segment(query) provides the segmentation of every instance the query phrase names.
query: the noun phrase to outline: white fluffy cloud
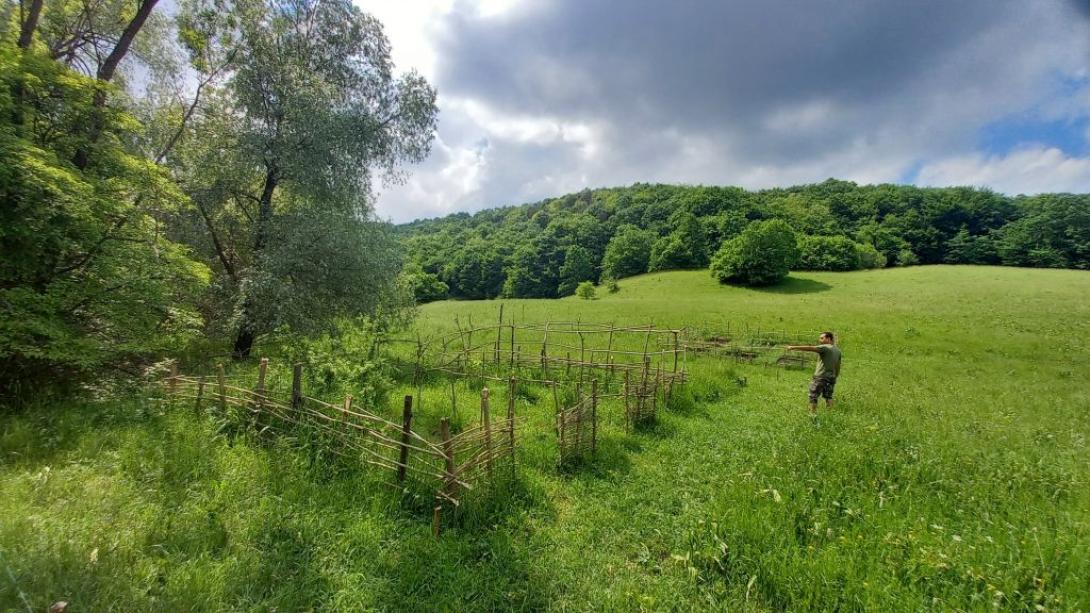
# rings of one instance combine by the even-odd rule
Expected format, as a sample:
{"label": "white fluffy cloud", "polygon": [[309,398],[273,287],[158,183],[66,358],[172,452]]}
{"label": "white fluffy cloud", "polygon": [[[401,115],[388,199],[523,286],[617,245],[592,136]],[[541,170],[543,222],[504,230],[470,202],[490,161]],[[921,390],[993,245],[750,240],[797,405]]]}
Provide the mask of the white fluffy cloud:
{"label": "white fluffy cloud", "polygon": [[932,186],[957,185],[986,186],[1001,192],[1013,194],[1032,194],[1046,192],[1066,192],[1081,193],[1090,192],[1090,158],[1068,156],[1059,149],[1040,146],[1027,146],[1001,156],[967,155],[942,160],[923,166],[918,175],[917,184]]}
{"label": "white fluffy cloud", "polygon": [[1068,0],[961,0],[920,0],[911,3],[768,0],[758,3],[685,2],[581,0],[532,1],[494,0],[359,0],[361,6],[385,23],[398,68],[420,70],[439,90],[440,132],[430,159],[410,171],[407,183],[382,189],[376,206],[381,216],[397,221],[531,201],[580,189],[647,181],[740,185],[755,188],[819,181],[831,176],[862,182],[900,181],[918,168],[917,183],[985,185],[1004,192],[1088,190],[1086,161],[1049,146],[1025,146],[1009,151],[979,151],[982,128],[1031,110],[1040,117],[1065,119],[1090,116],[1090,19]]}

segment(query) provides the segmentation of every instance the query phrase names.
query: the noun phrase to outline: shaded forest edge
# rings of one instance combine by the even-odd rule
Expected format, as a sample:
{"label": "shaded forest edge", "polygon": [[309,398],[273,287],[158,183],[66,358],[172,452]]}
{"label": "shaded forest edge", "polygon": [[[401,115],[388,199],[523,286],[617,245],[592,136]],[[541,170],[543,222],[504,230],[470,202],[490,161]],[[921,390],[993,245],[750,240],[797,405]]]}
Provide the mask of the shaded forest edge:
{"label": "shaded forest edge", "polygon": [[887,184],[865,185],[831,179],[817,184],[753,191],[735,187],[692,186],[638,183],[628,187],[591,189],[531,203],[402,224],[396,228],[408,251],[405,275],[419,302],[449,298],[482,299],[498,297],[547,298],[571,295],[582,281],[609,281],[650,271],[706,268],[722,246],[756,222],[779,219],[787,222],[798,238],[797,270],[843,270],[940,263],[1090,269],[1090,194],[1048,194],[1012,197],[984,189],[965,187],[931,188]]}

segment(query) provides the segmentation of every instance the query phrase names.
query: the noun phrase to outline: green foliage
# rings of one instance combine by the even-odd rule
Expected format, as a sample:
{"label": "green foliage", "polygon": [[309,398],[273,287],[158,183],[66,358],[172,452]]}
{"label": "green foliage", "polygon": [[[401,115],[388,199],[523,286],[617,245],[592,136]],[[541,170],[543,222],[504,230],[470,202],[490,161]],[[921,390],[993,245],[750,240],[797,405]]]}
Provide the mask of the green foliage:
{"label": "green foliage", "polygon": [[900,250],[897,254],[896,259],[896,266],[913,266],[920,263],[919,257],[910,249],[905,248]]}
{"label": "green foliage", "polygon": [[575,293],[579,297],[585,300],[590,300],[595,298],[596,293],[594,284],[590,281],[582,281],[578,286]]}
{"label": "green foliage", "polygon": [[[381,24],[346,0],[322,2],[307,0],[283,4],[260,1],[221,5],[211,0],[187,0],[183,7],[184,40],[196,70],[205,70],[210,58],[231,58],[222,68],[224,86],[208,90],[202,113],[197,116],[170,162],[196,205],[177,226],[182,237],[196,246],[218,274],[215,317],[236,331],[235,354],[245,356],[256,337],[285,324],[298,331],[314,331],[341,317],[369,315],[395,291],[399,260],[386,228],[374,220],[370,204],[372,174],[393,174],[403,163],[419,161],[427,154],[436,126],[435,90],[415,72],[396,77]],[[453,270],[451,276],[482,276],[469,262],[462,262],[469,270]],[[450,293],[479,295],[480,289],[459,286]]]}
{"label": "green foliage", "polygon": [[602,267],[604,275],[617,279],[640,274],[647,272],[650,258],[653,238],[650,233],[631,225],[620,227],[608,244],[605,253]]}
{"label": "green foliage", "polygon": [[885,255],[870,244],[864,244],[856,243],[855,247],[859,262],[859,267],[863,269],[871,269],[884,268],[887,263],[887,259]]}
{"label": "green foliage", "polygon": [[[441,538],[431,535],[431,497],[414,498],[386,485],[393,472],[369,466],[333,472],[300,442],[281,437],[223,435],[214,403],[198,414],[190,402],[161,406],[140,389],[131,399],[49,405],[0,419],[0,609],[43,611],[61,597],[89,611],[190,610],[381,610],[403,608],[426,610],[704,610],[749,611],[1090,610],[1090,559],[1085,530],[1090,517],[1085,441],[1090,439],[1084,400],[1090,389],[1078,366],[1089,361],[1090,278],[1082,272],[961,266],[904,268],[855,273],[795,273],[783,287],[760,291],[721,285],[703,271],[669,272],[626,280],[624,299],[519,301],[517,321],[645,322],[696,329],[724,319],[770,330],[819,330],[826,324],[841,332],[849,367],[837,385],[838,407],[813,421],[806,415],[805,372],[789,372],[689,354],[686,384],[676,387],[652,431],[625,432],[621,398],[600,399],[596,456],[571,471],[556,470],[555,410],[547,388],[519,381],[517,481],[484,483],[471,493],[502,492],[474,513],[444,511]],[[424,336],[452,331],[453,320],[495,322],[495,302],[450,301],[426,305],[417,330]],[[413,419],[432,437],[437,419],[450,416],[450,382],[443,377],[426,383]],[[470,425],[480,415],[480,385],[457,381],[458,419]],[[368,406],[396,421],[402,394],[418,394],[408,380],[389,389],[386,403]],[[502,385],[493,388],[493,420],[507,399]],[[283,381],[289,361],[273,360],[272,379]],[[314,391],[318,377],[307,367],[304,388]],[[1065,360],[1044,360],[1061,348]]]}
{"label": "green foliage", "polygon": [[996,257],[994,242],[989,235],[974,236],[964,227],[946,243],[946,253],[944,261],[951,264],[982,264],[995,263]]}
{"label": "green foliage", "polygon": [[560,284],[558,290],[558,296],[568,296],[575,292],[577,287],[587,281],[592,281],[596,278],[595,268],[590,251],[579,245],[574,245],[567,248],[565,254],[564,263],[560,270]]}
{"label": "green foliage", "polygon": [[859,246],[851,240],[842,236],[803,236],[799,241],[799,256],[796,268],[800,270],[829,271],[848,271],[860,268]]}
{"label": "green foliage", "polygon": [[738,283],[748,285],[768,285],[776,283],[786,277],[791,267],[798,260],[798,250],[795,232],[783,220],[772,220],[748,226],[739,236],[724,243],[711,263],[711,274],[723,283]]}
{"label": "green foliage", "polygon": [[100,135],[93,147],[93,164],[81,171],[68,162],[79,149],[92,149],[85,129],[100,85],[35,52],[21,53],[4,44],[0,49],[0,159],[0,247],[5,255],[0,266],[0,388],[17,390],[22,383],[85,376],[106,365],[121,367],[161,352],[179,348],[198,331],[201,321],[194,304],[208,280],[208,269],[191,259],[186,249],[164,237],[158,216],[179,209],[185,201],[162,169],[125,148],[136,122],[120,111],[102,110]]}
{"label": "green foliage", "polygon": [[505,259],[492,246],[479,239],[470,248],[459,250],[453,258],[442,270],[441,278],[449,286],[451,297],[475,299],[493,298],[499,296],[505,279],[503,267]]}
{"label": "green foliage", "polygon": [[[431,272],[438,272],[463,251],[486,249],[503,259],[501,266],[519,276],[513,286],[523,285],[528,272],[521,266],[511,266],[515,248],[547,234],[558,253],[538,252],[550,267],[562,266],[564,249],[575,244],[586,248],[603,276],[625,277],[653,270],[706,266],[710,255],[754,222],[777,218],[789,223],[799,236],[841,236],[866,246],[859,251],[860,266],[931,264],[950,262],[999,263],[1027,266],[1090,267],[1090,257],[1085,250],[1090,223],[1080,211],[1090,210],[1090,195],[1046,195],[1010,198],[987,190],[966,188],[924,188],[890,185],[861,185],[832,179],[823,183],[750,192],[734,187],[700,187],[647,184],[580,192],[527,204],[410,223],[398,228],[413,258]],[[452,295],[479,294],[446,278]],[[968,251],[958,236],[963,227],[973,241]],[[547,280],[559,273],[558,269],[534,274]],[[532,295],[548,295],[535,288]]]}
{"label": "green foliage", "polygon": [[620,289],[620,288],[616,279],[611,277],[603,278],[602,283],[606,288],[609,293],[617,293]]}
{"label": "green foliage", "polygon": [[649,271],[676,269],[702,268],[708,265],[708,259],[705,230],[696,217],[683,209],[670,218],[675,228],[670,234],[657,240],[653,246],[650,257]]}
{"label": "green foliage", "polygon": [[1023,212],[1023,216],[998,230],[996,245],[999,257],[1003,264],[1020,266],[1090,268],[1090,209],[1084,196],[1068,194],[1047,194],[1032,198],[1024,197],[1016,200]]}
{"label": "green foliage", "polygon": [[424,271],[418,267],[409,268],[402,271],[402,281],[409,289],[416,305],[448,298],[448,285],[442,281],[436,274]]}
{"label": "green foliage", "polygon": [[557,290],[560,279],[560,271],[563,254],[559,249],[554,238],[547,233],[515,249],[507,270],[507,278],[503,287],[503,295],[507,297],[530,298],[553,298],[557,296]]}

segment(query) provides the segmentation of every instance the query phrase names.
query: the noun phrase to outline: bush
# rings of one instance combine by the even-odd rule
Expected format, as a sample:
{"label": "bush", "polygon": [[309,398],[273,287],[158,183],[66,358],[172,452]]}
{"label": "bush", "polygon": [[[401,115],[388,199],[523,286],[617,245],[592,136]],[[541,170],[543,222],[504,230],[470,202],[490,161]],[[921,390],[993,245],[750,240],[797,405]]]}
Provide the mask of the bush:
{"label": "bush", "polygon": [[748,285],[767,285],[775,283],[787,276],[791,266],[798,260],[798,249],[795,233],[783,220],[772,220],[750,225],[738,236],[724,243],[712,261],[711,272],[721,282],[738,283]]}
{"label": "bush", "polygon": [[446,299],[448,295],[448,285],[442,281],[434,274],[418,270],[403,273],[403,281],[412,293],[415,303],[419,304]]}
{"label": "bush", "polygon": [[576,295],[585,300],[590,300],[594,298],[596,291],[593,282],[589,281],[583,281],[576,287]]}
{"label": "bush", "polygon": [[603,285],[604,285],[609,293],[616,293],[620,290],[618,283],[616,279],[611,277],[607,277],[602,280]]}
{"label": "bush", "polygon": [[884,268],[887,263],[886,255],[876,249],[873,245],[856,243],[855,245],[859,261],[859,268],[866,269],[875,269]]}
{"label": "bush", "polygon": [[804,236],[799,242],[799,259],[797,268],[802,270],[825,271],[848,271],[860,268],[858,245],[846,237],[840,236]]}
{"label": "bush", "polygon": [[899,266],[910,266],[919,264],[919,257],[911,250],[906,248],[899,251],[897,256],[896,265]]}
{"label": "bush", "polygon": [[641,274],[647,271],[652,249],[653,237],[650,233],[631,225],[621,226],[607,246],[602,264],[604,275],[615,278],[619,278]]}

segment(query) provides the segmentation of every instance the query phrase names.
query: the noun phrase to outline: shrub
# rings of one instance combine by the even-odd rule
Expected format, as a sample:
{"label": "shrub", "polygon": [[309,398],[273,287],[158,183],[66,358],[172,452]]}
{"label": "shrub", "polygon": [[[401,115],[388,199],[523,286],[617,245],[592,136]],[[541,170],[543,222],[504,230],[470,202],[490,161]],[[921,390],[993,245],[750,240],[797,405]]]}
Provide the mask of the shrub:
{"label": "shrub", "polygon": [[887,265],[887,260],[886,256],[872,245],[855,243],[856,250],[859,260],[859,268],[866,269],[874,269],[883,268]]}
{"label": "shrub", "polygon": [[607,245],[602,265],[604,274],[614,278],[620,278],[640,274],[647,272],[654,238],[650,233],[631,225],[621,226]]}
{"label": "shrub", "polygon": [[798,257],[798,249],[795,233],[783,220],[772,220],[753,224],[745,229],[740,235],[724,243],[712,261],[711,272],[721,282],[741,283],[747,285],[768,285],[778,282],[786,276]]}
{"label": "shrub", "polygon": [[896,263],[897,266],[910,266],[919,264],[919,257],[910,249],[905,248],[900,250],[898,253]]}
{"label": "shrub", "polygon": [[616,293],[620,290],[618,283],[616,279],[611,277],[603,278],[603,284],[606,288],[609,293]]}
{"label": "shrub", "polygon": [[589,281],[583,281],[576,287],[576,295],[585,300],[590,300],[594,298],[596,291],[593,282]]}
{"label": "shrub", "polygon": [[859,253],[857,249],[858,245],[846,237],[840,236],[804,236],[799,242],[799,259],[797,268],[803,270],[826,271],[846,271],[858,269],[860,265]]}

